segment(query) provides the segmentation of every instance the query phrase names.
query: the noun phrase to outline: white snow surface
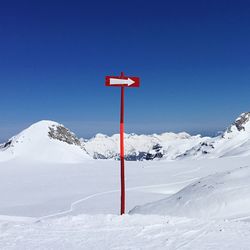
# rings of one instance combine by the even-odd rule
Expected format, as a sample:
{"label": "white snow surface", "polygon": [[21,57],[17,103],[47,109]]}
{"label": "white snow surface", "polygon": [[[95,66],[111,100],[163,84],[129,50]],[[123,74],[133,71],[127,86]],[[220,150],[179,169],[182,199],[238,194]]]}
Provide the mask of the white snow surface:
{"label": "white snow surface", "polygon": [[130,213],[154,214],[180,216],[202,218],[232,218],[242,216],[240,217],[249,216],[250,206],[250,199],[249,195],[250,191],[250,167],[241,167],[241,168],[220,173],[213,174],[207,177],[205,177],[189,185],[175,194],[163,200],[155,202],[133,209]]}
{"label": "white snow surface", "polygon": [[108,215],[79,215],[81,216],[67,217],[37,222],[17,222],[5,220],[0,221],[0,249],[8,250],[33,249],[43,250],[48,249],[72,250],[76,249],[81,250],[150,250],[175,250],[179,249],[200,250],[249,250],[250,230],[250,223],[237,221],[207,221],[184,218],[180,218],[164,216],[140,215],[126,216]]}
{"label": "white snow surface", "polygon": [[[216,249],[249,249],[250,231],[250,212],[242,206],[250,203],[247,194],[250,185],[249,174],[250,157],[227,157],[229,158],[174,161],[126,162],[126,168],[127,212],[135,207],[146,203],[159,204],[158,200],[181,195],[192,204],[198,201],[197,206],[186,206],[187,210],[179,208],[182,213],[177,214],[167,213],[165,204],[160,208],[164,213],[159,212],[155,215],[155,210],[149,211],[143,215],[129,215],[119,216],[119,203],[120,199],[119,182],[119,162],[111,160],[94,160],[90,159],[74,164],[46,163],[38,161],[27,162],[18,158],[0,163],[0,249],[126,249]],[[230,201],[231,207],[225,214],[223,209],[225,201]],[[211,207],[220,208],[217,217],[212,212]],[[215,186],[214,192],[207,187],[202,186],[206,184]]]}

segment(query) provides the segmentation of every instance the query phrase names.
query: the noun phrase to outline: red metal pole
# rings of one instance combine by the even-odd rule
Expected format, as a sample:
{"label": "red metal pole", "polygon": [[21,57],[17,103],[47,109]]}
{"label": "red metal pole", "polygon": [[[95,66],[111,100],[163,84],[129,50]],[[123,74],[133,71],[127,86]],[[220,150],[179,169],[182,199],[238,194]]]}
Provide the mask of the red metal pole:
{"label": "red metal pole", "polygon": [[[125,88],[123,87],[121,87],[121,103],[120,122],[120,158],[121,184],[121,209],[120,213],[121,215],[125,213],[125,171],[124,152],[124,92]],[[122,72],[121,77],[123,77],[123,73]]]}

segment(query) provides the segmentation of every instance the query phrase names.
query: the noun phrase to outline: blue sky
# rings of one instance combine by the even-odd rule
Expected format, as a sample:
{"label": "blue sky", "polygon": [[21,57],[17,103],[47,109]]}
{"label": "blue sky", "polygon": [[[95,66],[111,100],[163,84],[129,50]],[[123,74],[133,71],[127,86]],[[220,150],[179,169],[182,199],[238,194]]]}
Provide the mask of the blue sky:
{"label": "blue sky", "polygon": [[241,112],[250,111],[250,15],[250,1],[213,0],[185,1],[63,1],[11,1],[1,1],[0,19],[0,139],[5,139],[34,122],[44,119],[51,119],[65,124],[80,136],[89,137],[98,132],[111,134],[119,131],[119,102],[120,94],[118,88],[108,88],[104,86],[104,75],[119,75],[122,70],[128,75],[141,77],[141,89],[126,89],[125,127],[127,132],[146,133],[169,131],[185,131],[193,133],[213,134],[229,125]]}

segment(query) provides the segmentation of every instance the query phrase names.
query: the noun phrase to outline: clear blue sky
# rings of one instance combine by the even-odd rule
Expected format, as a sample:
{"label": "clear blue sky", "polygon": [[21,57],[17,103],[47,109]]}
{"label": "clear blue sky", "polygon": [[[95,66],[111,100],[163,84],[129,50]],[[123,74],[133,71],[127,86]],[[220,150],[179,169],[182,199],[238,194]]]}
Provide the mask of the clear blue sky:
{"label": "clear blue sky", "polygon": [[0,139],[5,139],[38,120],[49,119],[64,123],[80,136],[89,137],[98,132],[111,134],[119,131],[119,89],[104,87],[104,75],[116,75],[123,71],[128,75],[141,76],[141,88],[126,90],[126,109],[125,116],[127,132],[148,133],[168,131],[185,131],[193,133],[213,133],[227,126],[242,112],[250,110],[250,2],[241,0],[153,1],[63,1],[46,0],[28,1],[1,1],[0,20]]}

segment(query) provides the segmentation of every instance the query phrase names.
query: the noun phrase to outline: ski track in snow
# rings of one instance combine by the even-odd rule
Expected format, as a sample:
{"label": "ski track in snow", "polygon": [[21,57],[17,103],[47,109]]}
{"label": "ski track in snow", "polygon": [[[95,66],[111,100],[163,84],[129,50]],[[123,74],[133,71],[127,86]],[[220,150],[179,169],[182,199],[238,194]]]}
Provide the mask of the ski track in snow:
{"label": "ski track in snow", "polygon": [[[59,216],[66,215],[72,213],[76,208],[79,205],[83,202],[84,202],[93,198],[108,194],[119,192],[120,192],[120,189],[115,189],[117,190],[113,190],[102,192],[96,193],[83,198],[71,203],[70,207],[71,208],[64,211],[48,215],[44,216],[38,218],[37,221],[41,221],[42,220]],[[126,191],[131,192],[129,191],[134,191],[142,189],[160,187],[166,187],[178,184],[189,183],[198,179],[199,179],[198,177],[196,178],[194,178],[183,181],[175,182],[167,184],[149,185],[145,186],[141,186],[129,188],[126,189]]]}
{"label": "ski track in snow", "polygon": [[195,168],[195,169],[183,172],[182,172],[178,174],[172,175],[172,177],[182,176],[183,175],[192,173],[197,172],[201,170],[200,166],[199,168]]}

